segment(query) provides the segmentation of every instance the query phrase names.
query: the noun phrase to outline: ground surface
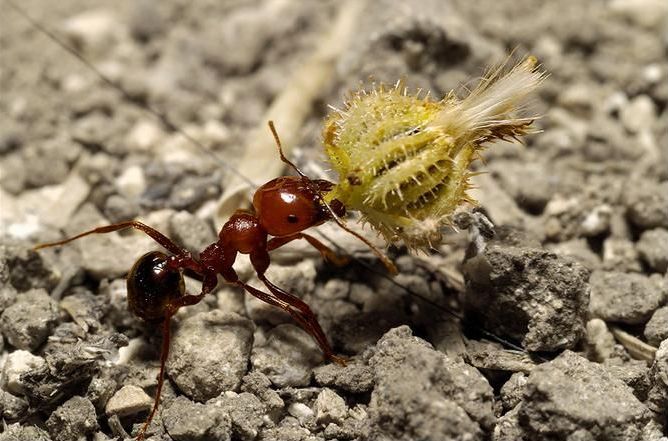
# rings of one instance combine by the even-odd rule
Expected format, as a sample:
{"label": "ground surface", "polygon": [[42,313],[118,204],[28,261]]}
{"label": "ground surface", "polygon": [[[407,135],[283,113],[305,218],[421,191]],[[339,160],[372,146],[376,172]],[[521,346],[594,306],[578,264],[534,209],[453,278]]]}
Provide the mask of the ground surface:
{"label": "ground surface", "polygon": [[[319,135],[328,104],[340,105],[344,94],[373,79],[392,83],[403,76],[410,87],[429,89],[434,97],[472,85],[488,64],[501,61],[511,52],[537,55],[549,75],[531,109],[544,115],[524,146],[505,142],[488,149],[475,196],[495,226],[496,236],[482,247],[469,247],[477,232],[451,233],[436,253],[411,257],[401,248],[389,250],[401,273],[391,281],[369,253],[331,227],[326,233],[380,273],[354,262],[340,269],[324,263],[311,251],[298,246],[276,256],[269,277],[311,304],[337,352],[350,358],[347,368],[324,363],[316,346],[286,315],[226,287],[174,318],[172,347],[162,405],[150,431],[153,440],[658,440],[665,433],[668,401],[668,8],[663,0],[563,1],[425,1],[413,10],[399,1],[370,1],[336,59],[331,76],[307,103],[297,129],[282,136],[296,146],[291,155],[312,175],[326,173]],[[123,97],[3,2],[0,20],[0,328],[3,346],[0,409],[5,425],[0,440],[102,440],[129,437],[146,417],[156,385],[161,327],[142,323],[126,310],[124,277],[136,258],[156,246],[137,234],[90,238],[54,251],[32,252],[29,246],[110,222],[140,217],[195,252],[214,240],[219,224],[219,198],[231,176],[230,168],[254,167],[240,162],[254,129],[265,125],[268,105],[285,90],[335,21],[339,2],[245,1],[118,1],[110,4],[73,1],[21,3],[31,16],[64,39],[131,95]],[[149,102],[216,154],[207,153],[147,114],[132,101]],[[247,264],[239,262],[239,274],[257,285]],[[527,349],[525,353],[500,344],[500,338]]]}

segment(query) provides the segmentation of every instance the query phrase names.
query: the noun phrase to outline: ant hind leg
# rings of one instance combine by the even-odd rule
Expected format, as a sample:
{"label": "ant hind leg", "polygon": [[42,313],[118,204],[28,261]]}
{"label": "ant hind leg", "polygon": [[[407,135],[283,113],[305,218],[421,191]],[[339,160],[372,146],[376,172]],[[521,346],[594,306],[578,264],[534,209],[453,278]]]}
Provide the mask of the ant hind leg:
{"label": "ant hind leg", "polygon": [[176,255],[186,255],[187,251],[183,249],[157,230],[138,221],[132,220],[96,228],[63,240],[49,243],[39,244],[34,249],[36,250],[63,245],[83,237],[94,234],[104,234],[129,228],[133,228],[142,231],[170,252]]}

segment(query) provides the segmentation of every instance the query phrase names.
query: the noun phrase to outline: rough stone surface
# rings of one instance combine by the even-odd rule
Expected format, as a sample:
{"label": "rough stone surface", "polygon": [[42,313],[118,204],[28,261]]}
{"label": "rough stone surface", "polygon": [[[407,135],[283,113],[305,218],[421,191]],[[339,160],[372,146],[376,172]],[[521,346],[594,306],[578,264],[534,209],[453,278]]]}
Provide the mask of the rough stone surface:
{"label": "rough stone surface", "polygon": [[655,310],[649,321],[645,324],[644,335],[648,342],[650,344],[658,347],[662,341],[668,339],[668,305]]}
{"label": "rough stone surface", "polygon": [[274,385],[281,388],[291,386],[304,386],[308,385],[312,376],[312,369],[323,361],[322,353],[310,335],[301,329],[293,325],[286,324],[277,326],[268,333],[266,344],[254,346],[251,361],[254,369],[266,375]]}
{"label": "rough stone surface", "polygon": [[66,402],[53,412],[47,421],[46,425],[53,441],[64,441],[84,439],[98,427],[95,409],[92,403],[86,398],[75,396]]}
{"label": "rough stone surface", "polygon": [[668,229],[660,228],[644,231],[636,245],[640,256],[647,264],[651,269],[662,274],[666,272],[668,268]]}
{"label": "rough stone surface", "polygon": [[367,365],[355,361],[351,361],[344,367],[331,363],[317,367],[314,371],[314,377],[316,382],[323,386],[332,387],[354,393],[362,393],[370,391],[374,385],[374,374],[372,369]]}
{"label": "rough stone surface", "polygon": [[668,182],[664,182],[660,184],[649,180],[640,180],[627,186],[625,197],[628,218],[637,227],[644,230],[660,227],[668,230]]}
{"label": "rough stone surface", "polygon": [[589,439],[601,439],[616,441],[642,440],[644,427],[651,421],[651,411],[637,399],[630,388],[610,375],[603,366],[590,362],[571,351],[566,351],[554,360],[537,367],[529,376],[525,389],[524,400],[519,410],[519,422],[529,439],[541,439],[547,437],[556,440]]}
{"label": "rough stone surface", "polygon": [[170,237],[177,243],[194,253],[198,253],[205,249],[205,247],[215,242],[216,236],[207,222],[185,211],[179,211],[169,218]]}
{"label": "rough stone surface", "polygon": [[0,329],[9,343],[18,349],[33,350],[39,347],[46,339],[54,328],[58,318],[58,308],[56,303],[51,299],[46,291],[42,289],[34,289],[19,295],[16,302],[5,310],[0,317]]}
{"label": "rough stone surface", "polygon": [[266,408],[259,398],[252,394],[247,392],[237,393],[229,391],[220,396],[209,401],[207,404],[212,405],[227,412],[231,420],[233,438],[243,441],[252,441],[256,439],[260,430],[265,424],[265,420]]}
{"label": "rough stone surface", "polygon": [[508,412],[515,408],[522,400],[525,386],[527,382],[527,375],[520,372],[518,372],[513,374],[503,386],[500,391],[500,396],[503,407],[506,412]]}
{"label": "rough stone surface", "polygon": [[28,404],[26,400],[0,389],[0,414],[5,420],[10,422],[15,421],[22,417],[28,409]]}
{"label": "rough stone surface", "polygon": [[[477,370],[460,362],[452,361],[445,355],[436,351],[421,339],[414,337],[408,327],[403,326],[389,331],[378,343],[369,364],[374,368],[376,386],[372,393],[369,407],[370,425],[372,439],[390,438],[447,440],[456,437],[468,437],[473,440],[482,439],[482,429],[490,430],[496,421],[492,410],[493,400],[492,388]],[[407,368],[412,374],[407,378],[405,374]]]}
{"label": "rough stone surface", "polygon": [[332,390],[328,388],[324,388],[319,394],[315,402],[315,414],[316,422],[321,425],[326,426],[331,423],[337,424],[341,424],[348,414],[348,407],[342,397]]}
{"label": "rough stone surface", "polygon": [[206,440],[217,441],[229,441],[232,435],[231,430],[231,419],[225,410],[213,405],[196,403],[183,396],[179,396],[163,412],[162,417],[166,431],[171,438],[176,441],[202,441]]}
{"label": "rough stone surface", "polygon": [[116,415],[120,417],[136,414],[150,410],[154,400],[140,388],[133,385],[125,385],[116,392],[109,400],[106,405],[105,411],[107,415]]}
{"label": "rough stone surface", "polygon": [[25,391],[25,379],[21,377],[31,371],[41,369],[46,363],[44,358],[34,355],[27,351],[21,350],[17,350],[8,355],[4,363],[2,374],[2,384],[4,389],[17,395],[22,395]]}
{"label": "rough stone surface", "polygon": [[0,435],[0,441],[52,441],[47,432],[35,426],[23,426],[17,423],[8,426]]}
{"label": "rough stone surface", "polygon": [[167,368],[168,375],[181,391],[193,399],[203,401],[214,397],[225,391],[238,389],[248,368],[248,363],[253,337],[254,325],[247,319],[235,314],[215,310],[207,313],[200,313],[184,320],[180,324],[173,338]]}
{"label": "rough stone surface", "polygon": [[589,300],[589,292],[587,283],[588,271],[575,261],[539,249],[493,246],[489,246],[483,253],[465,261],[464,272],[467,282],[466,306],[468,315],[480,319],[485,329],[520,340],[525,349],[533,351],[550,351],[573,347],[583,335],[586,307]]}
{"label": "rough stone surface", "polygon": [[27,244],[21,242],[5,241],[4,239],[0,247],[0,264],[8,274],[8,280],[14,288],[20,291],[26,291],[32,289],[42,288],[49,290],[57,284],[59,278],[55,269],[42,258],[41,254],[36,252]]}
{"label": "rough stone surface", "polygon": [[616,272],[595,271],[590,277],[591,293],[591,299],[589,309],[591,315],[607,321],[619,322],[631,324],[638,324],[645,323],[650,317],[653,311],[659,307],[665,300],[667,294],[664,280],[658,275],[648,277],[640,274]]}
{"label": "rough stone surface", "polygon": [[655,355],[655,359],[650,369],[649,376],[650,389],[647,394],[646,404],[652,411],[656,413],[659,419],[664,425],[668,423],[668,417],[665,410],[668,409],[668,340],[664,340],[659,347]]}

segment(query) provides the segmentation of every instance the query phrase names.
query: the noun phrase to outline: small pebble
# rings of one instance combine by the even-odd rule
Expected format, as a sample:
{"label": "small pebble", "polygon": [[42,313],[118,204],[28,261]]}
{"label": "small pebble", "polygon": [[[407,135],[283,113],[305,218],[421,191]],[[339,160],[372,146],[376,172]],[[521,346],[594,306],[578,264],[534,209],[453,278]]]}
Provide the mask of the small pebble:
{"label": "small pebble", "polygon": [[58,319],[58,307],[44,289],[34,289],[19,295],[15,303],[4,311],[0,317],[0,329],[9,343],[18,349],[35,350],[46,340],[57,323]]}
{"label": "small pebble", "polygon": [[186,211],[179,211],[169,218],[169,223],[170,237],[177,243],[193,253],[199,253],[209,245],[216,241],[216,236],[208,223],[201,219]]}
{"label": "small pebble", "polygon": [[668,339],[668,306],[664,306],[656,310],[655,310],[650,319],[645,326],[644,335],[648,343],[656,347],[660,345],[662,341]]}
{"label": "small pebble", "polygon": [[302,426],[306,427],[310,421],[314,418],[315,413],[310,407],[302,403],[297,402],[290,405],[287,410],[289,414],[298,419]]}
{"label": "small pebble", "polygon": [[326,426],[331,423],[341,424],[348,414],[348,408],[344,399],[335,392],[328,388],[324,388],[318,395],[315,404],[315,408],[316,422],[322,426]]}
{"label": "small pebble", "polygon": [[153,400],[142,388],[132,385],[125,385],[112,396],[107,403],[105,409],[106,416],[116,415],[120,417],[138,414],[150,410],[153,404]]}
{"label": "small pebble", "polygon": [[254,369],[259,371],[266,375],[276,387],[282,388],[291,386],[295,387],[309,385],[313,367],[321,363],[323,358],[320,350],[311,337],[299,327],[291,324],[284,324],[276,327],[268,333],[266,344],[254,347],[251,360]]}
{"label": "small pebble", "polygon": [[505,411],[509,411],[517,406],[522,400],[525,386],[527,382],[527,375],[521,372],[515,372],[511,376],[502,387],[500,391],[500,397]]}
{"label": "small pebble", "polygon": [[668,181],[660,183],[644,179],[628,182],[623,199],[627,209],[627,217],[635,226],[643,230],[651,229],[660,227],[668,230]]}
{"label": "small pebble", "polygon": [[596,271],[590,276],[591,297],[589,308],[590,314],[603,320],[631,324],[638,324],[645,323],[650,317],[653,311],[664,302],[666,286],[661,277],[647,277],[641,274],[617,272]]}
{"label": "small pebble", "polygon": [[644,429],[651,419],[651,412],[635,397],[631,388],[613,376],[601,364],[593,363],[570,351],[566,351],[552,361],[538,366],[529,375],[519,412],[519,417],[525,432],[524,439],[542,439],[545,433],[550,433],[554,439],[574,439],[573,434],[580,433],[580,440],[604,439],[610,441],[624,441],[632,439],[640,439]]}
{"label": "small pebble", "polygon": [[23,417],[29,409],[29,405],[27,401],[6,391],[0,389],[0,414],[3,419],[10,421],[16,421]]}
{"label": "small pebble", "polygon": [[2,374],[2,384],[5,390],[11,393],[19,396],[23,394],[24,390],[24,385],[21,378],[22,375],[29,372],[43,367],[46,363],[44,358],[34,355],[27,351],[23,350],[17,350],[7,355]]}
{"label": "small pebble", "polygon": [[126,168],[115,180],[115,185],[121,195],[131,200],[136,199],[145,192],[147,184],[145,175],[143,169],[138,165],[134,165]]}
{"label": "small pebble", "polygon": [[179,332],[173,336],[170,354],[167,364],[167,373],[181,391],[194,400],[203,401],[213,398],[228,390],[237,390],[248,368],[248,362],[252,344],[254,326],[252,322],[245,318],[236,314],[216,310],[209,312],[199,313],[182,321],[179,326]]}
{"label": "small pebble", "polygon": [[598,362],[602,362],[610,357],[614,354],[616,342],[614,336],[609,330],[606,324],[602,319],[595,318],[588,321],[586,327],[586,341],[588,357],[592,360]]}
{"label": "small pebble", "polygon": [[643,233],[636,245],[637,250],[640,256],[647,264],[651,269],[659,273],[665,273],[668,269],[668,229],[662,228],[655,228],[657,229],[648,230]]}
{"label": "small pebble", "polygon": [[183,396],[179,396],[164,410],[162,416],[164,423],[165,429],[171,438],[176,441],[229,441],[231,437],[231,419],[226,411],[215,405],[207,405],[194,402]]}
{"label": "small pebble", "polygon": [[640,95],[631,100],[628,104],[621,109],[620,118],[622,123],[629,132],[634,133],[651,128],[656,121],[657,117],[657,113],[656,108],[651,98],[646,95]]}
{"label": "small pebble", "polygon": [[649,373],[650,383],[650,390],[648,391],[646,403],[649,408],[654,411],[657,415],[665,417],[665,412],[668,407],[668,340],[664,340],[660,345],[657,351]]}
{"label": "small pebble", "polygon": [[48,429],[53,441],[60,441],[81,440],[86,439],[88,435],[98,428],[96,412],[92,403],[86,398],[74,396],[52,412],[46,423]]}

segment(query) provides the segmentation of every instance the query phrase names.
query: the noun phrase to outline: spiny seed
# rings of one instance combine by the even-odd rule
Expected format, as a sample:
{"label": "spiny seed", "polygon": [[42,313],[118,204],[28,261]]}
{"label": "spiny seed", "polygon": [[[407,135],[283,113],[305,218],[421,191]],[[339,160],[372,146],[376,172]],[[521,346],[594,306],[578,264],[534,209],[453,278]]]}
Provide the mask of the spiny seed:
{"label": "spiny seed", "polygon": [[460,99],[452,91],[439,101],[432,101],[428,94],[411,96],[402,81],[389,88],[381,84],[370,91],[360,91],[346,100],[344,109],[335,109],[326,122],[324,132],[325,149],[333,169],[340,175],[339,183],[326,196],[326,200],[339,199],[349,210],[361,211],[363,219],[390,241],[402,240],[408,247],[421,248],[438,244],[443,226],[450,225],[451,216],[461,204],[476,202],[466,193],[470,186],[470,164],[480,157],[480,151],[488,144],[501,139],[514,139],[527,133],[535,116],[518,117],[517,113],[522,110],[528,97],[546,76],[537,67],[537,60],[530,56],[510,69],[505,64],[493,69],[466,98]]}

